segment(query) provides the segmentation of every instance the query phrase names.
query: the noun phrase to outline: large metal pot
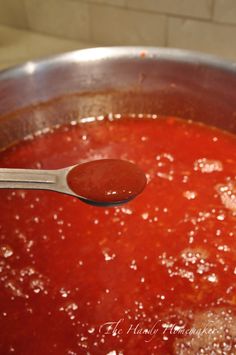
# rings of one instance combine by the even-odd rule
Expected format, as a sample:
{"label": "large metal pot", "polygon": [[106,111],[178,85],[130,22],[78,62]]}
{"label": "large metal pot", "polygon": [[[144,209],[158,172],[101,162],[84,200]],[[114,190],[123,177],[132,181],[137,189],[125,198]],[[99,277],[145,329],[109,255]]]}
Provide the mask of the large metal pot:
{"label": "large metal pot", "polygon": [[[183,51],[152,48],[130,48],[105,48],[84,50],[66,54],[42,61],[28,63],[20,67],[0,73],[0,150],[38,130],[43,130],[52,126],[92,116],[103,115],[109,113],[148,113],[162,115],[171,115],[199,121],[217,126],[234,133],[236,132],[236,66],[207,56]],[[17,312],[12,320],[16,322],[19,329],[24,328],[22,321],[26,320],[28,334],[17,330],[16,340],[19,336],[25,337],[19,348],[27,353],[34,353],[35,345],[38,354],[43,351],[48,344],[43,342],[38,345],[38,340],[44,330],[44,325],[48,322],[53,325],[47,317],[42,320],[42,310],[45,303],[35,302],[35,308],[39,306],[35,324],[29,321],[23,308],[22,315],[17,322]],[[220,330],[219,337],[220,345],[216,348],[211,344],[213,349],[221,349],[221,343],[228,346],[221,334],[231,335],[225,332],[228,327],[222,330],[222,320],[226,313],[223,308],[219,318],[216,317],[216,325]],[[63,336],[59,326],[55,333],[49,336],[48,350],[56,337],[62,336],[62,341],[71,334],[71,329],[76,332],[78,323],[72,323],[73,328],[68,328]],[[53,345],[50,353],[56,353],[61,354],[64,349],[60,350],[60,340]],[[139,343],[127,348],[128,352],[141,354],[143,348],[139,351]],[[203,346],[210,337],[215,341],[215,336],[214,335],[203,336]],[[174,353],[179,354],[181,343],[174,343],[175,349]],[[194,353],[194,347],[188,352],[189,342],[183,354]],[[205,324],[203,320],[202,330],[208,328],[208,317]],[[108,277],[103,279],[108,281],[111,277],[115,278],[123,272]],[[51,312],[46,313],[51,316],[55,314],[53,307]],[[6,347],[10,344],[3,343],[3,354]],[[80,342],[78,352],[84,350]],[[72,335],[78,342],[78,334]],[[47,256],[43,256],[42,263],[46,260]],[[100,354],[104,350],[100,350],[94,353]],[[3,334],[8,333],[9,325]],[[117,353],[110,350],[109,354]],[[64,254],[70,258],[70,253]],[[143,287],[141,292],[147,292]],[[88,293],[92,289],[88,286]],[[174,297],[179,297],[175,292]],[[114,311],[115,316],[119,311]],[[57,308],[57,298],[55,302]]]}
{"label": "large metal pot", "polygon": [[174,49],[125,47],[100,48],[81,50],[34,62],[29,62],[21,66],[1,72],[0,77],[0,149],[38,130],[80,118],[109,113],[153,113],[163,115],[172,115],[203,122],[223,128],[234,133],[236,132],[236,64],[228,63],[210,56]]}

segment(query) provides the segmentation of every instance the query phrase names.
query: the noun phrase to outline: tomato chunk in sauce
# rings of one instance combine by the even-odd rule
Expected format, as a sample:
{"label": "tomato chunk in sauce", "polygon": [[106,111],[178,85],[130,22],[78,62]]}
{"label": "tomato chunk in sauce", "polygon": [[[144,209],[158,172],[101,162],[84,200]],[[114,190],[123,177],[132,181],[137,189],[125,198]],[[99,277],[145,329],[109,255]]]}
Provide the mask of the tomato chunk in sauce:
{"label": "tomato chunk in sauce", "polygon": [[0,190],[0,354],[80,354],[135,354],[236,354],[236,140],[234,136],[217,129],[175,118],[154,116],[141,119],[122,117],[118,120],[95,118],[93,122],[62,127],[12,146],[0,154],[0,167],[56,169],[96,159],[122,159],[137,163],[147,176],[148,183],[142,194],[128,204],[112,208],[95,207],[84,204],[76,198],[47,191]]}

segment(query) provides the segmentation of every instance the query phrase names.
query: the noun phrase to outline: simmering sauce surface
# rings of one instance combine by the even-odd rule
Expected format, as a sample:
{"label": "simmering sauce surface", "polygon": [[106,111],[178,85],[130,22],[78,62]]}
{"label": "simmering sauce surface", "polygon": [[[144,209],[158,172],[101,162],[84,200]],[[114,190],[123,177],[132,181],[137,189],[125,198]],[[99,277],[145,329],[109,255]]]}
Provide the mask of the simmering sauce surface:
{"label": "simmering sauce surface", "polygon": [[0,167],[57,169],[94,159],[115,158],[133,161],[146,173],[148,184],[142,194],[126,205],[108,209],[84,204],[76,198],[45,191],[20,191],[0,190],[0,354],[69,354],[120,354],[136,355],[143,354],[236,354],[236,138],[216,129],[173,118],[134,119],[123,117],[118,120],[105,119],[78,125],[63,127],[52,132],[18,144],[0,154]]}

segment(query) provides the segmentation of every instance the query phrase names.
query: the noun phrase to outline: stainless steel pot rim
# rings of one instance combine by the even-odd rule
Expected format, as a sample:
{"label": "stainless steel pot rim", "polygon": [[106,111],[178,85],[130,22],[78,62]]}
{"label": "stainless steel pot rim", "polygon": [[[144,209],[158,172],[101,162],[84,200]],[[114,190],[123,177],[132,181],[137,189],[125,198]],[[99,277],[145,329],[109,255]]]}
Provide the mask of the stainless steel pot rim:
{"label": "stainless steel pot rim", "polygon": [[174,48],[154,47],[149,47],[123,46],[121,47],[98,47],[78,50],[64,53],[37,60],[29,61],[24,64],[20,65],[0,71],[0,81],[11,79],[42,71],[49,70],[51,66],[55,66],[67,63],[78,63],[118,59],[129,60],[141,59],[150,60],[159,60],[163,61],[187,63],[198,65],[202,65],[215,68],[226,71],[229,71],[236,74],[236,63],[218,58],[216,56],[188,50]]}

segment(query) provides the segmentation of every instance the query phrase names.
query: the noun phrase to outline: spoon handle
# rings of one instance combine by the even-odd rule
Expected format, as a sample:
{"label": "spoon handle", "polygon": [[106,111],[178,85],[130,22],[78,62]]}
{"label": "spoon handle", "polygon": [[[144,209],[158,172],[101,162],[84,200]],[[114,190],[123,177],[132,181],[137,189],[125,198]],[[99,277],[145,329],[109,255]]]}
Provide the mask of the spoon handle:
{"label": "spoon handle", "polygon": [[59,177],[59,172],[55,170],[48,170],[26,169],[16,169],[0,168],[0,189],[38,189],[55,190],[58,183]]}

